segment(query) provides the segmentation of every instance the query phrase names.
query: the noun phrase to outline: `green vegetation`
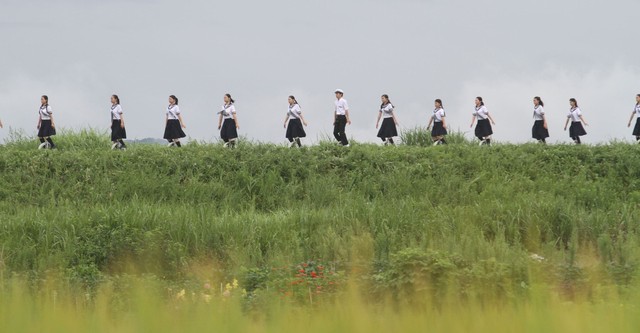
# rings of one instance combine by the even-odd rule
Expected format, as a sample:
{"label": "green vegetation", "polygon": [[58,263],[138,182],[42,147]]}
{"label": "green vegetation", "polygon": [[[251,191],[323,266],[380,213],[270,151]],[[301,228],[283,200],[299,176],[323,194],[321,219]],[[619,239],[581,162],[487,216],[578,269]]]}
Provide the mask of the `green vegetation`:
{"label": "green vegetation", "polygon": [[[406,145],[391,147],[357,144],[347,149],[327,143],[301,149],[288,149],[278,145],[243,143],[235,150],[194,142],[180,149],[133,144],[128,151],[109,151],[108,136],[91,132],[71,133],[58,137],[59,151],[36,151],[37,144],[16,134],[0,151],[0,318],[14,318],[15,323],[43,318],[41,324],[61,325],[60,331],[87,331],[99,322],[103,331],[168,329],[176,327],[160,317],[155,323],[139,323],[175,309],[177,321],[194,331],[215,324],[210,315],[226,316],[229,330],[250,331],[262,327],[275,332],[281,323],[300,329],[305,319],[329,330],[354,331],[380,327],[436,327],[442,331],[469,330],[474,319],[487,318],[481,327],[495,331],[489,320],[510,316],[515,322],[504,331],[543,330],[593,331],[612,318],[626,320],[617,331],[639,327],[637,280],[640,255],[640,146],[617,144],[598,146],[497,145],[481,148],[454,134],[448,146],[422,147],[420,129],[404,134]],[[94,318],[67,322],[51,314],[54,289],[60,306]],[[122,313],[136,313],[117,329],[108,322]],[[586,320],[575,324],[553,311],[560,311]],[[272,314],[246,323],[241,319],[252,314]],[[460,306],[469,309],[467,318],[458,319]],[[532,318],[553,322],[529,327]],[[620,307],[614,314],[603,309],[612,304]],[[361,327],[349,322],[349,315],[363,322]],[[406,313],[390,311],[392,304]],[[289,321],[289,313],[301,314]],[[316,309],[316,316],[303,309]],[[385,316],[397,324],[382,321]],[[32,314],[19,314],[33,308]]]}

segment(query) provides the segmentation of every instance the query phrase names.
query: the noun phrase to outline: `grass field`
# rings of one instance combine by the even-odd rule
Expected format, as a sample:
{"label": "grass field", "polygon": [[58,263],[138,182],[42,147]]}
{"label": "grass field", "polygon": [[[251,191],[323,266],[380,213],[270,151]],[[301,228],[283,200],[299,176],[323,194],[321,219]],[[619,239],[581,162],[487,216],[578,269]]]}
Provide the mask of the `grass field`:
{"label": "grass field", "polygon": [[214,330],[246,332],[332,331],[339,332],[391,331],[592,332],[637,332],[640,327],[640,296],[638,292],[640,172],[640,146],[621,144],[581,146],[498,145],[480,148],[455,135],[448,146],[426,147],[426,136],[417,130],[405,135],[406,146],[386,147],[355,143],[349,150],[327,143],[297,150],[269,144],[244,143],[232,151],[215,145],[193,142],[180,149],[141,145],[133,146],[127,151],[109,151],[108,137],[88,131],[58,137],[59,151],[36,151],[37,143],[15,134],[0,151],[0,332],[82,332],[199,331]]}

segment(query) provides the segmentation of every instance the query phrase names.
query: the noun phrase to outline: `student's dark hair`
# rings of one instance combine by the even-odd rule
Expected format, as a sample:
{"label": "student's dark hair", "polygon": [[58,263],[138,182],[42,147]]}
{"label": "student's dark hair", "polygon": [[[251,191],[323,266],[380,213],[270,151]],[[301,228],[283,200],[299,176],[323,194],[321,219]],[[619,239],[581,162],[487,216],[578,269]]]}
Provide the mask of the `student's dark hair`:
{"label": "student's dark hair", "polygon": [[[640,94],[635,95],[638,97],[640,97]],[[640,104],[640,103],[639,102],[639,104]]]}
{"label": "student's dark hair", "polygon": [[45,105],[49,105],[48,104],[49,99],[47,95],[43,95],[40,97],[44,98],[45,102]]}
{"label": "student's dark hair", "polygon": [[115,94],[111,96],[116,100],[116,105],[119,105],[120,103],[120,101],[118,95]]}
{"label": "student's dark hair", "polygon": [[[389,102],[387,103],[392,105],[393,108],[393,104],[390,100],[388,95],[386,94],[384,94],[380,97],[383,97]],[[381,108],[385,106],[387,104],[383,103],[381,104]]]}
{"label": "student's dark hair", "polygon": [[170,98],[174,100],[175,101],[175,105],[178,105],[179,100],[178,99],[175,95],[170,95]]}
{"label": "student's dark hair", "polygon": [[227,94],[224,95],[229,98],[231,104],[235,103],[235,101],[228,92]]}
{"label": "student's dark hair", "polygon": [[483,101],[483,98],[479,96],[475,98],[479,101],[480,101],[481,106],[484,106],[485,105]]}
{"label": "student's dark hair", "polygon": [[441,99],[435,99],[435,103],[437,103],[442,107],[443,107],[443,103],[442,103]]}
{"label": "student's dark hair", "polygon": [[295,96],[291,95],[288,97],[294,101],[294,105],[299,105],[300,107],[300,105],[296,99]]}
{"label": "student's dark hair", "polygon": [[537,96],[533,98],[536,100],[537,100],[539,105],[543,107],[544,107],[544,104],[540,97]]}
{"label": "student's dark hair", "polygon": [[570,99],[569,101],[574,103],[576,108],[577,106],[578,108],[578,104],[576,99],[574,98],[570,98]]}

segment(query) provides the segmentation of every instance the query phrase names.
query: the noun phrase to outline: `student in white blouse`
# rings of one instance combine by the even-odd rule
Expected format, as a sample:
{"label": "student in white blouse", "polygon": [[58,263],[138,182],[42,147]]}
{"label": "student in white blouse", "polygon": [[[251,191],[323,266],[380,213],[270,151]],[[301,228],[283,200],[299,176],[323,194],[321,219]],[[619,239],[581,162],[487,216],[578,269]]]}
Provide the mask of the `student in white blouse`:
{"label": "student in white blouse", "polygon": [[126,139],[126,131],[124,121],[123,110],[120,104],[120,101],[118,96],[114,94],[111,97],[111,106],[110,110],[111,116],[111,138],[112,144],[111,149],[117,149],[126,150],[126,145],[122,139]]}
{"label": "student in white blouse", "polygon": [[575,98],[570,98],[570,110],[567,116],[567,119],[565,123],[564,129],[566,132],[568,123],[571,121],[571,125],[569,130],[570,136],[574,141],[577,145],[581,144],[580,136],[583,136],[587,134],[582,124],[584,123],[585,127],[589,125],[584,118],[581,111]]}
{"label": "student in white blouse", "polygon": [[[447,135],[446,114],[443,108],[443,104],[440,98],[434,101],[435,108],[433,114],[430,118],[427,128],[428,130],[431,129],[432,140],[434,146],[438,145],[447,144],[445,137]],[[433,128],[430,127],[433,123]]]}
{"label": "student in white blouse", "polygon": [[637,118],[636,123],[633,131],[633,135],[636,137],[636,141],[640,143],[640,94],[636,94],[636,103],[633,111],[629,120],[628,127],[631,127],[631,124],[635,116],[636,120]]}
{"label": "student in white blouse", "polygon": [[536,96],[533,100],[534,108],[533,112],[534,124],[532,130],[532,137],[540,142],[538,143],[546,144],[546,139],[549,135],[548,127],[544,110],[544,104],[540,97]]}
{"label": "student in white blouse", "polygon": [[307,123],[303,117],[301,108],[295,97],[292,95],[288,97],[288,109],[287,114],[284,121],[284,127],[286,128],[286,132],[285,137],[290,141],[290,147],[296,147],[294,146],[302,147],[300,139],[306,137],[306,133],[303,126],[307,126]]}
{"label": "student in white blouse", "polygon": [[222,110],[218,112],[219,114],[218,128],[220,131],[220,136],[224,143],[224,147],[234,148],[237,142],[238,135],[237,131],[239,128],[239,124],[236,113],[236,109],[234,105],[235,101],[230,94],[225,94],[224,99],[224,105],[222,106]]}
{"label": "student in white blouse", "polygon": [[165,139],[169,142],[168,146],[170,147],[174,146],[181,147],[180,139],[186,137],[186,133],[182,129],[187,127],[184,123],[179,106],[178,105],[179,99],[174,95],[169,96],[169,106],[167,107],[166,114],[165,129],[163,137]]}
{"label": "student in white blouse", "polygon": [[476,137],[480,140],[480,145],[491,145],[491,136],[493,132],[491,124],[495,125],[495,121],[489,113],[483,101],[483,97],[476,97],[475,102],[475,111],[474,109],[471,125],[470,127],[473,127],[475,121],[478,120],[476,125],[475,132]]}
{"label": "student in white blouse", "polygon": [[384,145],[394,145],[394,137],[398,136],[397,128],[398,122],[395,112],[395,106],[391,103],[388,95],[384,93],[381,97],[382,104],[381,104],[376,123],[376,128],[379,128],[380,119],[383,118],[382,124],[379,129],[377,136],[383,141]]}
{"label": "student in white blouse", "polygon": [[48,105],[49,100],[48,96],[44,95],[41,98],[41,105],[39,109],[39,115],[37,127],[38,129],[38,136],[40,143],[38,149],[52,149],[56,148],[56,146],[50,137],[56,135],[55,122],[54,123],[52,108]]}

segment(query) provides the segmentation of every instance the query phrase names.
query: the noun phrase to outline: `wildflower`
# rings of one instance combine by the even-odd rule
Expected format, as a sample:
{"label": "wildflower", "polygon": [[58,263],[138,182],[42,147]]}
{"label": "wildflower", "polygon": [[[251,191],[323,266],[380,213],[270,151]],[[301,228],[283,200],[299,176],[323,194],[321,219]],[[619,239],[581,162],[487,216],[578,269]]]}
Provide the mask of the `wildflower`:
{"label": "wildflower", "polygon": [[314,271],[311,272],[311,277],[313,278],[317,278],[318,276],[316,272]]}
{"label": "wildflower", "polygon": [[182,300],[186,294],[185,288],[184,290],[183,288],[179,293],[176,294],[176,299],[178,300]]}
{"label": "wildflower", "polygon": [[233,286],[229,283],[228,282],[225,286],[225,291],[231,291],[233,288]]}
{"label": "wildflower", "polygon": [[234,289],[237,289],[239,286],[238,280],[234,278],[232,285]]}

